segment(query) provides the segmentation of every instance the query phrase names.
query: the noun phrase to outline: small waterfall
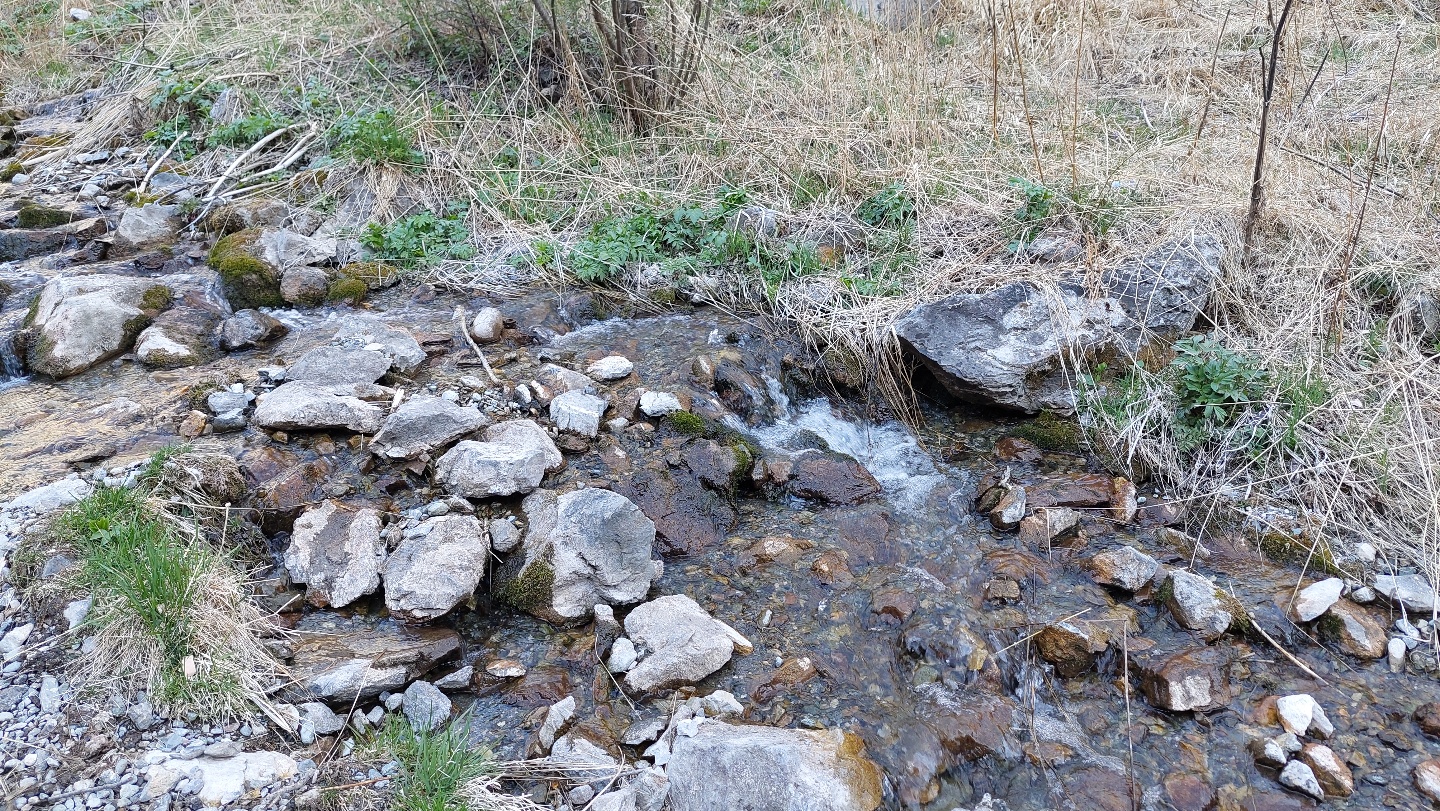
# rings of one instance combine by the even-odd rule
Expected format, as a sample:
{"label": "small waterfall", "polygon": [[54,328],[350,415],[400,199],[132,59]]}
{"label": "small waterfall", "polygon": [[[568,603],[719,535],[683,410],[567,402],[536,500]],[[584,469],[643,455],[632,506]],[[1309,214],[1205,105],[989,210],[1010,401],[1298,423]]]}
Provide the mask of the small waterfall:
{"label": "small waterfall", "polygon": [[[23,364],[15,349],[15,339],[16,331],[11,328],[18,325],[11,323],[0,323],[0,390],[7,389],[24,382],[25,376]],[[16,319],[12,318],[8,322],[12,322]]]}

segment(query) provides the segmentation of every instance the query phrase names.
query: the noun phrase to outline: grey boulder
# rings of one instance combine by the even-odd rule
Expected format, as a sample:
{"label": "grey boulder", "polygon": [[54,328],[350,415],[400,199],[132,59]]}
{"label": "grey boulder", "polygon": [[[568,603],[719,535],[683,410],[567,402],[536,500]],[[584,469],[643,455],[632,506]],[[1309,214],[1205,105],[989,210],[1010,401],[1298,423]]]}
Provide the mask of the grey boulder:
{"label": "grey boulder", "polygon": [[284,564],[292,580],[307,585],[306,599],[315,606],[342,607],[376,590],[380,584],[380,572],[387,546],[380,536],[380,517],[378,512],[369,508],[355,510],[329,500],[305,511],[295,522],[290,545],[284,555]]}
{"label": "grey boulder", "polygon": [[291,381],[262,396],[254,414],[255,422],[263,428],[275,430],[342,428],[359,433],[375,433],[381,426],[383,415],[382,409],[351,394],[346,394],[344,387],[329,387],[305,381]]}
{"label": "grey boulder", "polygon": [[356,314],[344,317],[334,337],[335,341],[348,345],[358,345],[365,349],[379,352],[390,359],[392,372],[404,376],[411,376],[426,359],[427,355],[412,334],[403,328],[393,326],[374,316]]}
{"label": "grey boulder", "polygon": [[538,487],[546,474],[560,468],[565,460],[547,433],[532,420],[513,420],[491,426],[485,430],[481,441],[462,441],[439,459],[436,465],[436,478],[449,493],[468,498],[485,498],[529,493]]}
{"label": "grey boulder", "polygon": [[27,365],[32,371],[58,378],[74,375],[126,351],[149,321],[142,308],[147,292],[158,289],[168,299],[168,289],[154,280],[106,274],[57,277],[46,283],[39,294],[30,321],[32,332],[28,342]]}
{"label": "grey boulder", "polygon": [[129,208],[122,215],[114,236],[117,243],[124,247],[138,248],[162,242],[173,238],[179,230],[180,224],[176,217],[179,211],[179,206],[152,203],[136,208]]}
{"label": "grey boulder", "polygon": [[288,380],[305,381],[326,386],[376,382],[390,370],[391,360],[379,351],[325,344],[306,353],[287,369]]}
{"label": "grey boulder", "polygon": [[1216,587],[1209,579],[1185,570],[1177,570],[1170,573],[1168,580],[1169,592],[1166,596],[1166,604],[1182,627],[1200,632],[1207,641],[1212,641],[1225,633],[1233,618],[1218,598]]}
{"label": "grey boulder", "polygon": [[632,691],[647,693],[695,683],[721,668],[730,660],[737,641],[749,645],[734,629],[713,617],[688,596],[671,594],[637,606],[624,620],[626,634],[643,656],[626,674],[625,686]]}
{"label": "grey boulder", "polygon": [[220,325],[220,342],[223,349],[230,351],[257,346],[282,338],[288,333],[288,328],[278,320],[258,310],[249,309],[237,312]]}
{"label": "grey boulder", "polygon": [[404,690],[402,710],[412,729],[418,732],[428,732],[439,728],[449,720],[453,707],[451,700],[437,687],[425,681],[415,681]]}
{"label": "grey boulder", "polygon": [[488,425],[489,419],[473,406],[465,407],[439,397],[417,396],[405,402],[386,419],[379,432],[370,443],[370,450],[378,455],[392,459],[412,459],[455,441]]}
{"label": "grey boulder", "polygon": [[422,524],[417,533],[405,539],[386,559],[383,571],[386,605],[392,615],[409,620],[424,621],[441,616],[472,595],[485,571],[489,549],[486,532],[474,516],[452,514],[433,519]]}

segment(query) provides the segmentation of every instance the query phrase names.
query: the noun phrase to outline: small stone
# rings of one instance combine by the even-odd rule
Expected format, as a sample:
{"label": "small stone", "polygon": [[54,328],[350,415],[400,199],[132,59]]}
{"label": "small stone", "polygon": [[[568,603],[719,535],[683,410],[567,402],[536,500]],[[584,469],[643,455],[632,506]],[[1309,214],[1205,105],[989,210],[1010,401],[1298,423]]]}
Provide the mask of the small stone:
{"label": "small stone", "polygon": [[1309,622],[1318,618],[1341,599],[1344,584],[1341,578],[1330,578],[1310,585],[1301,590],[1296,597],[1291,609],[1292,618],[1299,622]]}
{"label": "small stone", "polygon": [[623,356],[611,355],[594,362],[585,370],[588,376],[598,381],[612,381],[622,379],[630,375],[634,367],[631,361]]}
{"label": "small stone", "polygon": [[1257,765],[1278,769],[1282,768],[1288,760],[1288,754],[1275,738],[1253,740],[1250,745],[1250,751]]}
{"label": "small stone", "polygon": [[428,732],[439,728],[448,722],[453,706],[450,700],[440,689],[426,681],[415,681],[404,691],[403,711],[412,728],[419,732]]}
{"label": "small stone", "polygon": [[1276,711],[1282,727],[1287,731],[1299,736],[1309,735],[1321,739],[1329,738],[1334,732],[1334,728],[1326,715],[1324,710],[1314,698],[1307,694],[1296,694],[1279,698],[1276,702]]}
{"label": "small stone", "polygon": [[1282,785],[1318,800],[1323,800],[1325,795],[1312,769],[1304,763],[1298,760],[1294,760],[1287,764],[1279,775],[1279,781]]}
{"label": "small stone", "polygon": [[472,681],[474,669],[473,665],[466,665],[451,673],[436,679],[433,683],[440,689],[451,691],[468,689]]}
{"label": "small stone", "polygon": [[527,670],[519,661],[512,659],[497,659],[486,664],[485,670],[488,674],[497,678],[519,678],[526,675]]}
{"label": "small stone", "polygon": [[616,673],[628,672],[636,663],[638,658],[635,646],[631,640],[625,637],[620,637],[613,642],[607,662],[607,666],[610,671]]}
{"label": "small stone", "polygon": [[1378,550],[1376,546],[1367,542],[1360,542],[1355,545],[1354,550],[1356,557],[1362,562],[1366,564],[1373,564],[1376,560],[1378,556]]}
{"label": "small stone", "polygon": [[46,713],[54,713],[60,708],[61,700],[58,682],[53,676],[45,675],[42,680],[39,696],[41,710]]}
{"label": "small stone", "polygon": [[1440,803],[1440,758],[1432,758],[1416,765],[1413,774],[1414,783],[1417,789],[1433,802]]}
{"label": "small stone", "polygon": [[1150,583],[1159,567],[1158,562],[1152,557],[1130,546],[1125,546],[1117,549],[1105,551],[1095,555],[1086,564],[1086,568],[1098,584],[1120,588],[1132,592],[1138,591]]}
{"label": "small stone", "polygon": [[242,752],[242,748],[237,742],[230,740],[225,740],[210,745],[204,748],[204,755],[207,757],[220,759],[237,757]]}
{"label": "small stone", "polygon": [[649,417],[662,417],[674,413],[685,410],[677,396],[671,393],[665,392],[646,391],[642,393],[639,402],[639,409]]}
{"label": "small stone", "polygon": [[561,393],[550,402],[549,411],[551,419],[559,430],[568,431],[588,437],[594,437],[598,435],[601,419],[609,404],[602,398],[578,390]]}
{"label": "small stone", "polygon": [[1200,632],[1208,642],[1222,636],[1230,625],[1232,618],[1218,599],[1215,586],[1209,579],[1185,570],[1172,571],[1168,580],[1171,587],[1167,606],[1182,626]]}
{"label": "small stone", "polygon": [[69,602],[63,612],[63,615],[67,622],[69,630],[73,630],[85,621],[92,604],[91,598],[86,598]]}
{"label": "small stone", "polygon": [[1368,586],[1363,586],[1351,592],[1349,599],[1353,602],[1363,605],[1367,605],[1374,602],[1376,598],[1376,594],[1372,588]]}
{"label": "small stone", "polygon": [[1405,666],[1407,648],[1405,642],[1399,638],[1391,638],[1387,644],[1387,649],[1388,663],[1392,673],[1398,673],[1403,671]]}
{"label": "small stone", "polygon": [[472,320],[470,327],[470,334],[478,343],[493,343],[501,338],[504,327],[504,317],[498,309],[491,307],[481,309]]}
{"label": "small stone", "polygon": [[1026,509],[1026,490],[1022,487],[1013,485],[1003,488],[1003,492],[998,501],[988,513],[990,522],[995,529],[1005,531],[1012,530],[1019,526],[1024,517]]}
{"label": "small stone", "polygon": [[1306,743],[1297,757],[1309,766],[1324,793],[1329,796],[1348,797],[1354,792],[1354,780],[1352,772],[1329,747],[1320,744]]}

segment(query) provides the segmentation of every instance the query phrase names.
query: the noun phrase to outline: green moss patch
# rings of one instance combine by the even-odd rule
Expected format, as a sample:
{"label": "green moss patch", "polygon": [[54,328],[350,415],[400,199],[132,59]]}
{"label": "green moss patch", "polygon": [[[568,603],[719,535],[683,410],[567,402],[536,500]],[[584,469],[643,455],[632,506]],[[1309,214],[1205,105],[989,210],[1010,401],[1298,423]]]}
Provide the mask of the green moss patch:
{"label": "green moss patch", "polygon": [[358,305],[366,296],[369,290],[365,282],[355,278],[340,278],[330,284],[326,299],[333,303],[347,302],[353,305]]}
{"label": "green moss patch", "polygon": [[1048,411],[1042,413],[1032,420],[1020,424],[1012,431],[1013,435],[1028,440],[1036,446],[1048,451],[1073,453],[1079,451],[1081,435],[1078,423],[1072,419],[1065,418]]}
{"label": "green moss patch", "polygon": [[20,228],[42,229],[56,227],[68,224],[76,219],[71,212],[61,209],[35,204],[28,204],[21,207],[18,213],[18,223]]}
{"label": "green moss patch", "polygon": [[23,173],[24,169],[23,164],[18,161],[11,161],[0,168],[0,182],[9,182],[15,175]]}
{"label": "green moss patch", "polygon": [[219,275],[228,300],[235,310],[284,306],[285,302],[281,293],[279,270],[256,255],[256,246],[260,233],[258,229],[246,229],[220,239],[211,250],[208,262]]}
{"label": "green moss patch", "polygon": [[664,418],[665,424],[678,433],[687,436],[704,436],[707,431],[706,421],[698,415],[687,411],[675,411]]}
{"label": "green moss patch", "polygon": [[140,300],[140,309],[149,312],[157,313],[168,309],[173,303],[173,293],[169,288],[163,285],[155,285],[146,290]]}
{"label": "green moss patch", "polygon": [[508,582],[498,590],[497,596],[500,600],[522,610],[528,611],[549,604],[552,594],[555,573],[553,567],[546,561],[535,561],[525,566],[518,576]]}

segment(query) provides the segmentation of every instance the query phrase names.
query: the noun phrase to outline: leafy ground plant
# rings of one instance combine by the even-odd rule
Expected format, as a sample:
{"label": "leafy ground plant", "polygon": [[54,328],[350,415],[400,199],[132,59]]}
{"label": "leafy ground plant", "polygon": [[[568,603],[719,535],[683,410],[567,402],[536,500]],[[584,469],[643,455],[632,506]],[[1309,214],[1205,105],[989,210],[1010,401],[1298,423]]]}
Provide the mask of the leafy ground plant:
{"label": "leafy ground plant", "polygon": [[465,222],[468,210],[464,205],[451,204],[441,217],[428,211],[402,218],[384,226],[372,223],[366,229],[360,239],[361,244],[372,253],[374,259],[394,263],[405,268],[425,267],[447,260],[470,259],[474,254],[474,248],[469,244],[470,234]]}
{"label": "leafy ground plant", "polygon": [[336,157],[363,164],[378,165],[388,164],[417,169],[425,164],[425,155],[416,148],[402,123],[393,110],[385,107],[371,111],[357,113],[342,118],[335,126],[333,132],[333,153]]}

